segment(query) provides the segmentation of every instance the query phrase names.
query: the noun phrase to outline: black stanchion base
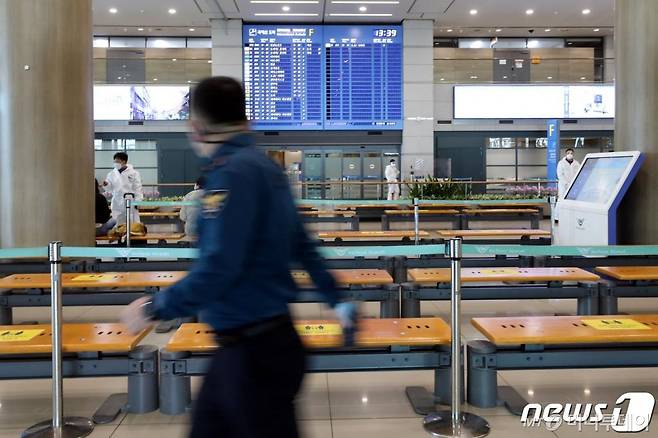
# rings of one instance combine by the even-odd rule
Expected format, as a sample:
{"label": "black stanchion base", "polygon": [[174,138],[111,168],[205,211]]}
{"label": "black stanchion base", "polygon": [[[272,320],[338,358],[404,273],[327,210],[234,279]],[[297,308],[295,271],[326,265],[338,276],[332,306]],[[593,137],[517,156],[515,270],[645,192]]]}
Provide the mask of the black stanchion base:
{"label": "black stanchion base", "polygon": [[94,424],[90,419],[82,417],[64,417],[61,431],[61,435],[56,434],[52,424],[52,420],[47,420],[34,425],[23,432],[21,436],[23,438],[48,438],[52,437],[73,438],[85,437],[91,434],[94,428]]}
{"label": "black stanchion base", "polygon": [[452,420],[452,415],[450,411],[441,411],[429,415],[423,420],[424,429],[434,437],[451,438],[479,438],[487,436],[490,432],[490,427],[487,421],[483,418],[470,413],[461,413],[461,421],[458,427],[453,427]]}

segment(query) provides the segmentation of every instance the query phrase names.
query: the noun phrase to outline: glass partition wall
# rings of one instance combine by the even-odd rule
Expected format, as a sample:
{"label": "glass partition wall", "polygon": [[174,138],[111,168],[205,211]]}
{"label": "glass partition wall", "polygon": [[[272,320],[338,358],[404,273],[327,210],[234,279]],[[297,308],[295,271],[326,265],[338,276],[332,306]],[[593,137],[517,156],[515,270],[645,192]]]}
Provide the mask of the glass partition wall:
{"label": "glass partition wall", "polygon": [[[546,178],[546,168],[547,160],[546,153],[547,137],[490,137],[485,140],[486,160],[486,180],[507,180],[520,181]],[[608,152],[613,150],[613,137],[573,137],[563,132],[560,143],[560,159],[567,148],[574,148],[576,160],[581,161],[587,153]]]}

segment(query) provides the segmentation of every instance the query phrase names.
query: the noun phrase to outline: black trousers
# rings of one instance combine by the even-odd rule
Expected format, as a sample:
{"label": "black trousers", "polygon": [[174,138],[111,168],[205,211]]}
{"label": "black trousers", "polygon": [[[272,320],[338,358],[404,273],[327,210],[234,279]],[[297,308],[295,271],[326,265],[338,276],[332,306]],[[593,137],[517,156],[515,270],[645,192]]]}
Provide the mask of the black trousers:
{"label": "black trousers", "polygon": [[266,332],[218,349],[213,358],[194,408],[191,438],[298,438],[294,401],[303,379],[305,365],[304,348],[290,320]]}

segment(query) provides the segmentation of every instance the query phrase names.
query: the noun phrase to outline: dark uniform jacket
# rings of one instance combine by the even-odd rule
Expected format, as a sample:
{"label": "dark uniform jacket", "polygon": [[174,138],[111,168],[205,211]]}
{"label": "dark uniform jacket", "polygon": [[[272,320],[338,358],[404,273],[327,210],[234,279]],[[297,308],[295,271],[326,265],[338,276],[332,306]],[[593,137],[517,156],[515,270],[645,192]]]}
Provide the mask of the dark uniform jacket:
{"label": "dark uniform jacket", "polygon": [[262,152],[256,149],[249,134],[241,134],[222,144],[213,157],[206,173],[207,187],[202,199],[198,225],[199,239],[199,258],[184,279],[154,297],[153,312],[158,319],[197,315],[219,332],[251,325],[263,320],[288,313],[288,303],[294,299],[298,290],[290,272],[292,262],[297,262],[309,273],[319,292],[327,303],[333,306],[343,298],[336,289],[333,277],[327,272],[313,241],[309,239],[304,229],[285,176],[280,168]]}

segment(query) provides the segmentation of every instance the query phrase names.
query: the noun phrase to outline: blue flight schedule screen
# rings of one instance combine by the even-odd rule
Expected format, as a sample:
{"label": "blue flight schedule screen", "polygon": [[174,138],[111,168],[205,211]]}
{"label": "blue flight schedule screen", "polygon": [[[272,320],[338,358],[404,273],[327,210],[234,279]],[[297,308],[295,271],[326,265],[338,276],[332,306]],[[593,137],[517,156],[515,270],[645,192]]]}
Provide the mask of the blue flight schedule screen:
{"label": "blue flight schedule screen", "polygon": [[326,79],[325,100],[325,129],[338,130],[398,130],[402,129],[402,27],[393,25],[370,26],[328,25],[324,28],[325,72]]}
{"label": "blue flight schedule screen", "polygon": [[243,29],[243,51],[244,83],[246,99],[246,113],[254,129],[267,130],[287,130],[322,129],[324,120],[324,102],[323,98],[324,82],[322,45],[323,41],[321,27],[317,26],[273,25],[245,25]]}

